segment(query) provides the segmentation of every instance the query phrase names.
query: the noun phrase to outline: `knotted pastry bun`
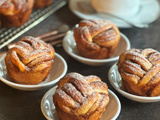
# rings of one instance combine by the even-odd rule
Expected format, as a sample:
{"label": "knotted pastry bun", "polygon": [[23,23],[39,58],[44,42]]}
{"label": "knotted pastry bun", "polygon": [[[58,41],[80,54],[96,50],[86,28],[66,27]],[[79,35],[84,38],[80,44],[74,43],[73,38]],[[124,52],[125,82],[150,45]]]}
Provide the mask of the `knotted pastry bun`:
{"label": "knotted pastry bun", "polygon": [[22,84],[28,84],[32,85],[37,84],[41,82],[46,79],[48,75],[52,65],[55,51],[54,52],[54,48],[51,45],[46,43],[41,40],[31,37],[25,37],[16,43],[16,44],[13,48],[9,50],[5,58],[5,61],[8,73],[13,80],[14,82]]}
{"label": "knotted pastry bun", "polygon": [[2,26],[6,26],[10,27],[14,26],[18,27],[22,25],[30,18],[30,14],[31,14],[34,2],[33,0],[8,0],[4,2],[0,7],[0,18]]}
{"label": "knotted pastry bun", "polygon": [[89,76],[83,76],[77,73],[69,73],[58,82],[58,86],[54,95],[53,96],[53,101],[56,108],[57,113],[61,120],[98,120],[100,119],[102,114],[105,110],[105,108],[109,101],[108,90],[108,85],[107,87],[106,83],[102,82],[100,78],[96,76],[91,75]]}
{"label": "knotted pastry bun", "polygon": [[50,5],[51,3],[52,5],[53,0],[35,0],[34,7],[37,8],[42,8]]}
{"label": "knotted pastry bun", "polygon": [[159,96],[160,94],[160,53],[157,51],[150,48],[148,48],[143,50],[139,49],[131,49],[121,54],[117,66],[118,64],[118,69],[121,76],[123,85],[127,92],[138,95],[143,96]]}
{"label": "knotted pastry bun", "polygon": [[87,58],[96,59],[103,59],[108,58],[112,56],[119,42],[120,38],[120,33],[118,29],[112,22],[105,20],[83,20],[79,23],[79,27],[78,28],[74,30],[74,36],[77,46],[77,48],[80,54],[85,57]]}

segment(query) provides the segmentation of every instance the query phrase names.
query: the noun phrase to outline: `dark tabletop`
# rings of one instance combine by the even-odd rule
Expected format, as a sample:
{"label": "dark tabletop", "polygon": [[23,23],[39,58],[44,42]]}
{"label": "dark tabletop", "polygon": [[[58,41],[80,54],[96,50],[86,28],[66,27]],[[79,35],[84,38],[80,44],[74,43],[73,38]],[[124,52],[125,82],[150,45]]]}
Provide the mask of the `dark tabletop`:
{"label": "dark tabletop", "polygon": [[[72,72],[77,72],[83,75],[96,75],[100,77],[103,81],[107,83],[109,88],[119,97],[121,104],[121,111],[119,116],[116,120],[156,120],[160,119],[160,102],[150,103],[141,103],[130,100],[124,97],[117,92],[111,85],[108,80],[107,74],[109,69],[115,62],[108,63],[105,65],[97,67],[89,66],[81,63],[75,60],[71,57],[64,51],[63,47],[55,47],[56,52],[60,54],[66,61],[68,65],[68,69],[67,73]],[[42,113],[40,107],[41,100],[43,96],[51,87],[36,91],[23,91],[12,88],[8,86],[4,83],[0,81],[0,120],[46,120]],[[142,29],[138,28],[120,29],[120,31],[126,35],[129,39],[131,44],[131,48],[152,48],[160,51],[160,18],[154,22],[150,24],[148,28],[144,28]],[[15,41],[17,41],[24,36],[36,36],[50,31],[56,29],[63,24],[67,24],[72,27],[76,24],[81,20],[76,16],[69,10],[68,5],[67,5],[57,11],[45,20],[24,34]],[[6,49],[4,48],[0,50],[0,51],[4,51]]]}

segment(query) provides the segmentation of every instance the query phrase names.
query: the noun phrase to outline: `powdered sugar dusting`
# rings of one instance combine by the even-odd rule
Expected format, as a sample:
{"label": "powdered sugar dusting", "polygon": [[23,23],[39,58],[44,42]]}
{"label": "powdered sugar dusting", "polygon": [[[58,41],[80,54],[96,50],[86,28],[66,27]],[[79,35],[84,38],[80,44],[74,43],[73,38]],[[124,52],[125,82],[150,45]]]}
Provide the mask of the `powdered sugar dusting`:
{"label": "powdered sugar dusting", "polygon": [[72,99],[76,100],[77,102],[81,103],[85,100],[84,99],[80,92],[70,83],[66,83],[63,87],[62,89],[66,91],[66,93],[72,97]]}
{"label": "powdered sugar dusting", "polygon": [[[74,107],[70,107],[69,109],[73,109],[72,108],[75,110],[76,108],[76,111],[85,109],[92,110],[92,107],[95,107],[94,104],[96,103],[98,104],[102,104],[99,102],[97,103],[97,100],[100,101],[104,98],[103,97],[107,97],[108,95],[108,88],[106,84],[102,82],[101,81],[99,77],[93,75],[87,76],[86,77],[81,75],[77,73],[70,73],[65,76],[66,79],[69,79],[67,83],[66,83],[60,88],[56,90],[55,94],[57,94],[64,100],[62,101],[59,100],[58,102],[63,102],[61,103],[69,107],[68,105],[70,105],[74,103]],[[103,95],[103,96],[101,95],[102,93]],[[94,108],[95,111],[96,108]],[[92,112],[91,110],[90,112]],[[105,93],[105,96],[104,95]],[[89,108],[86,108],[87,107]],[[87,111],[86,112],[87,114]]]}
{"label": "powdered sugar dusting", "polygon": [[152,66],[152,65],[144,56],[140,54],[135,52],[129,51],[128,53],[127,51],[126,58],[127,59],[129,59],[134,61],[135,62],[136,62],[141,65],[144,70],[149,70]]}

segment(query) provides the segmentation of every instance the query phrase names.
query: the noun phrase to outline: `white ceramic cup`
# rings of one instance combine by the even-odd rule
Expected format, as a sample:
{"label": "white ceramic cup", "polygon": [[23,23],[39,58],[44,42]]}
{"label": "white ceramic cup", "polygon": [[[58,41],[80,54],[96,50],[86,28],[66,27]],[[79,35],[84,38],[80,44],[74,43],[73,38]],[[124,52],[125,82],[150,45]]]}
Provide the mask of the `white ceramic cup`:
{"label": "white ceramic cup", "polygon": [[108,13],[121,17],[131,17],[137,14],[138,11],[140,7],[140,0],[91,0],[91,4],[96,11],[99,12],[104,12]]}

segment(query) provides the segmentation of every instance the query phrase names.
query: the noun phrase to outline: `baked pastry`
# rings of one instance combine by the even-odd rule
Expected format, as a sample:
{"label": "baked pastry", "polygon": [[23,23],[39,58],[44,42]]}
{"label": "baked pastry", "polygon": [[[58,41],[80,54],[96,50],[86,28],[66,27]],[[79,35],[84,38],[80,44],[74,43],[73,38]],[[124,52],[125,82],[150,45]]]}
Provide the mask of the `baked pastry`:
{"label": "baked pastry", "polygon": [[79,27],[74,30],[74,36],[77,46],[77,48],[80,54],[84,57],[94,59],[103,59],[108,58],[112,56],[119,42],[120,38],[120,33],[118,29],[112,22],[105,20],[83,20],[79,23]]}
{"label": "baked pastry", "polygon": [[30,17],[30,15],[32,11],[32,9],[34,2],[33,0],[8,0],[4,2],[0,7],[0,18],[2,26],[6,26],[10,27],[14,26],[18,27],[24,24]]}
{"label": "baked pastry", "polygon": [[100,119],[102,114],[105,110],[105,108],[109,101],[108,90],[108,85],[107,87],[106,83],[102,82],[100,78],[96,76],[91,75],[86,77],[81,75],[77,73],[69,73],[58,82],[58,86],[54,95],[53,96],[53,101],[56,108],[57,113],[61,120],[98,120]]}
{"label": "baked pastry", "polygon": [[52,4],[53,0],[35,0],[34,7],[37,8],[41,8],[46,7]]}
{"label": "baked pastry", "polygon": [[138,95],[143,96],[159,96],[160,94],[160,53],[154,49],[148,48],[143,50],[141,49],[131,49],[126,51],[120,55],[118,63],[118,70],[122,78],[122,81],[123,85],[127,92]]}
{"label": "baked pastry", "polygon": [[5,61],[7,69],[9,75],[13,80],[14,82],[22,84],[27,84],[32,85],[37,84],[41,82],[46,79],[48,75],[52,65],[55,51],[54,52],[54,48],[51,45],[46,43],[41,40],[31,37],[25,37],[18,41],[14,47],[9,50],[5,58]]}

